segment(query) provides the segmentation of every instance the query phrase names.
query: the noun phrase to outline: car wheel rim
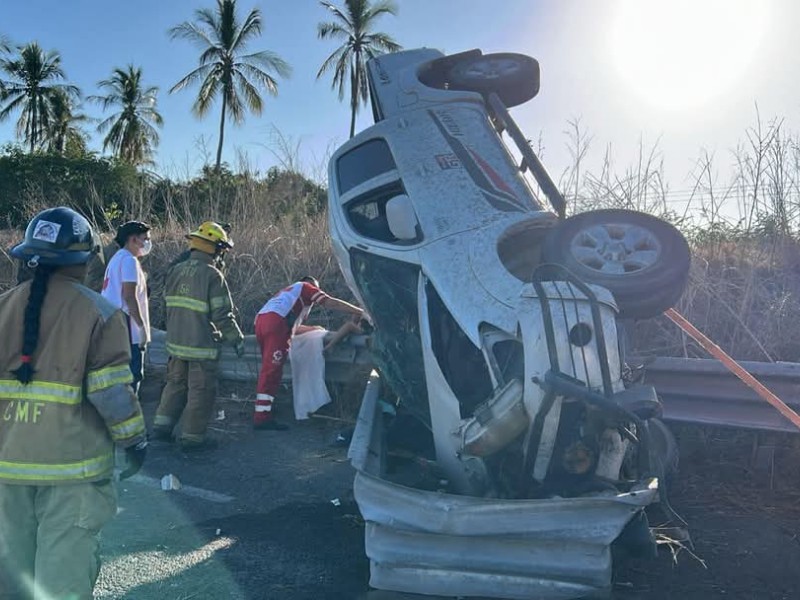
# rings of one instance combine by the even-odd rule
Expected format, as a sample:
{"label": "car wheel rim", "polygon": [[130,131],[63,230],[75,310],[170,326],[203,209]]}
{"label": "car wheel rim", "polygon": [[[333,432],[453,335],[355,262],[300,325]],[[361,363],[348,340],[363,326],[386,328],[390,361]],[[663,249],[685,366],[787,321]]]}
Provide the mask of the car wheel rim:
{"label": "car wheel rim", "polygon": [[464,75],[474,79],[491,80],[499,79],[510,75],[519,70],[519,65],[516,60],[507,58],[496,58],[473,62],[464,72]]}
{"label": "car wheel rim", "polygon": [[661,255],[661,244],[652,232],[642,227],[624,224],[598,224],[582,230],[573,239],[570,245],[570,251],[577,262],[588,269],[602,275],[628,275],[637,273],[649,268],[658,262]]}

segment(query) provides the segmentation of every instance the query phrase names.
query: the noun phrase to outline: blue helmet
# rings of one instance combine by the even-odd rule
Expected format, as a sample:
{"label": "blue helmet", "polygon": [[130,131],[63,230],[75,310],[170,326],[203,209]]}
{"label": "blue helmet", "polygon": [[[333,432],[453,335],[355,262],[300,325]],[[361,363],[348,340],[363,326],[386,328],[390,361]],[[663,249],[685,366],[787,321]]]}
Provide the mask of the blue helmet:
{"label": "blue helmet", "polygon": [[27,226],[24,241],[11,249],[11,255],[28,263],[57,266],[83,264],[89,261],[91,255],[98,250],[97,239],[87,219],[72,209],[65,207],[58,207],[45,210],[36,215]]}

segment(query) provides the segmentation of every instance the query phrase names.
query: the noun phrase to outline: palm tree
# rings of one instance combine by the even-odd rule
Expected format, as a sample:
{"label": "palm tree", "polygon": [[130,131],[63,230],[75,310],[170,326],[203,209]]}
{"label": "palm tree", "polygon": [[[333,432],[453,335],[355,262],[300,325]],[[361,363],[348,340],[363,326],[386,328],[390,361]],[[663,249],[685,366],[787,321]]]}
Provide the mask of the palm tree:
{"label": "palm tree", "polygon": [[73,99],[62,90],[57,90],[50,99],[50,120],[45,139],[49,151],[63,155],[68,147],[85,147],[86,140],[83,131],[79,128],[79,124],[91,121],[85,114],[76,114]]}
{"label": "palm tree", "polygon": [[0,70],[10,78],[3,81],[4,90],[0,99],[5,103],[0,110],[0,122],[8,117],[13,111],[20,109],[20,116],[17,123],[17,135],[24,138],[32,152],[41,144],[49,126],[50,118],[50,101],[56,93],[62,92],[71,97],[79,97],[79,89],[75,86],[57,82],[66,77],[61,67],[61,56],[55,51],[46,52],[35,42],[18,48],[19,55],[0,59]]}
{"label": "palm tree", "polygon": [[323,62],[317,74],[317,79],[333,68],[332,88],[337,89],[340,102],[344,98],[345,88],[349,81],[351,113],[350,138],[354,136],[356,115],[361,104],[368,101],[368,91],[366,67],[367,60],[385,52],[396,52],[402,48],[387,34],[373,31],[375,23],[382,14],[397,15],[397,8],[392,0],[379,0],[373,4],[368,0],[345,0],[345,9],[340,9],[331,2],[320,0],[320,4],[334,15],[335,21],[318,23],[318,39],[343,39],[344,43]]}
{"label": "palm tree", "polygon": [[110,108],[118,108],[118,111],[101,121],[97,128],[100,133],[107,133],[103,141],[103,151],[110,147],[115,157],[132,165],[138,165],[150,162],[154,148],[159,142],[159,134],[157,128],[163,126],[163,119],[156,107],[158,87],[154,86],[144,87],[142,80],[142,69],[129,64],[127,69],[117,68],[113,69],[111,78],[98,82],[98,86],[108,93],[103,96],[93,96],[89,99],[100,103],[104,111]]}
{"label": "palm tree", "polygon": [[221,94],[222,102],[215,170],[219,173],[223,144],[226,113],[237,124],[242,123],[247,109],[259,116],[263,110],[263,101],[259,91],[265,91],[274,96],[278,93],[278,83],[271,73],[284,78],[290,77],[291,68],[282,58],[270,51],[242,54],[249,42],[261,34],[262,26],[261,12],[253,8],[241,23],[236,15],[236,0],[217,0],[216,9],[199,9],[195,11],[195,21],[182,23],[168,30],[171,39],[182,38],[194,43],[200,48],[199,66],[188,74],[170,89],[170,94],[199,82],[200,88],[192,109],[199,118],[205,115],[217,96]]}

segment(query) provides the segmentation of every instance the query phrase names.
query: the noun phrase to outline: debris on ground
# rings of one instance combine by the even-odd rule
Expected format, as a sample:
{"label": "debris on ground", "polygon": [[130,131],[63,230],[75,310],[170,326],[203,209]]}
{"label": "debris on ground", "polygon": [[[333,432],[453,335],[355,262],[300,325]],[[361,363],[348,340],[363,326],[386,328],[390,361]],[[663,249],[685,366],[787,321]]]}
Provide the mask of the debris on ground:
{"label": "debris on ground", "polygon": [[161,489],[165,491],[176,490],[181,489],[182,485],[180,481],[174,474],[169,474],[162,477],[161,482]]}

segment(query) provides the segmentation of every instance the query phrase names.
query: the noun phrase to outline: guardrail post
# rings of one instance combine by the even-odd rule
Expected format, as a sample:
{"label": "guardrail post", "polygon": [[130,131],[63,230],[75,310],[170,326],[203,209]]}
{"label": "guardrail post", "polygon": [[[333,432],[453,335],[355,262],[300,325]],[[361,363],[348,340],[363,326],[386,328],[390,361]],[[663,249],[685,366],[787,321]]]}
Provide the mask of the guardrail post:
{"label": "guardrail post", "polygon": [[764,440],[764,436],[760,432],[756,432],[754,436],[753,447],[751,458],[751,465],[759,479],[772,491],[774,480],[775,456],[776,444],[771,440]]}

